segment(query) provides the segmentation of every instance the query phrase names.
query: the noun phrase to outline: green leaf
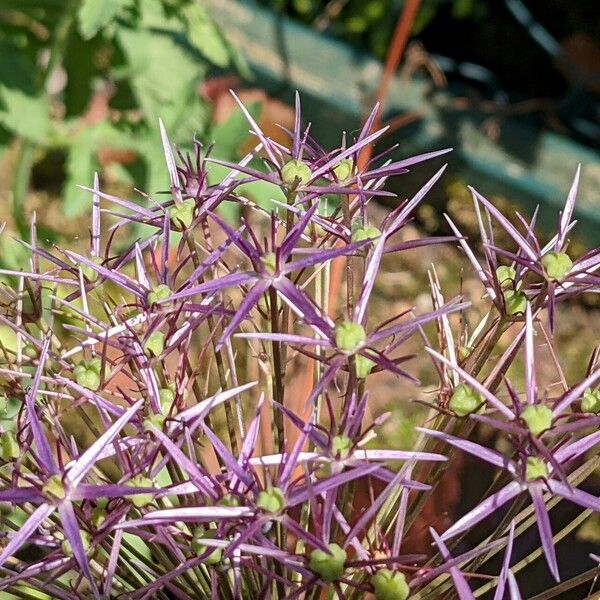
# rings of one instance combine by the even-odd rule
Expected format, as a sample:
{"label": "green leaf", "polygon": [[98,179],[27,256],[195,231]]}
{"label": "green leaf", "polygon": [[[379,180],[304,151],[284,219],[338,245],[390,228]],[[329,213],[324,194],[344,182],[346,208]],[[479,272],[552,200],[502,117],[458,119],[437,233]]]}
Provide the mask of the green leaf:
{"label": "green leaf", "polygon": [[35,142],[42,143],[46,141],[50,126],[49,109],[49,103],[47,97],[43,94],[31,96],[18,89],[8,88],[0,84],[0,124],[14,133]]}
{"label": "green leaf", "polygon": [[226,42],[224,37],[204,7],[197,3],[193,3],[186,7],[183,12],[183,16],[187,22],[187,31],[190,43],[196,49],[210,62],[220,67],[225,67],[229,65],[231,58],[231,52]]}
{"label": "green leaf", "polygon": [[[238,158],[238,149],[240,145],[248,136],[249,127],[248,122],[241,110],[238,109],[233,111],[225,121],[216,125],[212,128],[208,139],[216,144],[214,152],[217,157],[227,160],[232,160]],[[254,103],[246,107],[253,118],[258,121],[261,110],[261,103]]]}
{"label": "green leaf", "polygon": [[127,60],[127,70],[136,100],[142,109],[147,123],[155,127],[160,116],[169,131],[181,118],[181,113],[189,110],[200,103],[199,97],[191,98],[190,94],[205,73],[205,68],[182,49],[168,33],[132,30],[121,28],[117,34]]}
{"label": "green leaf", "polygon": [[119,12],[123,8],[129,4],[131,0],[83,0],[78,12],[79,32],[84,40],[88,40],[92,38],[103,28],[110,23]]}

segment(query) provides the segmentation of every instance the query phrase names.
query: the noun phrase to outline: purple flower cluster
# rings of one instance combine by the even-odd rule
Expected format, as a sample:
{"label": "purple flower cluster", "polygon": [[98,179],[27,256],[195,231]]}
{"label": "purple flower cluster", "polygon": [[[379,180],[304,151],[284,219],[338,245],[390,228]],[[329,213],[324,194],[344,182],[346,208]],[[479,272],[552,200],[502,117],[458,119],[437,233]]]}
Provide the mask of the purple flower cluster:
{"label": "purple flower cluster", "polygon": [[[474,189],[473,200],[483,246],[478,253],[450,220],[454,236],[407,240],[405,227],[444,169],[377,223],[369,219],[371,202],[378,197],[394,198],[385,183],[416,164],[444,154],[446,150],[395,162],[387,158],[393,148],[360,167],[357,155],[386,131],[371,131],[377,108],[356,137],[327,152],[302,128],[299,99],[287,147],[267,137],[241,104],[257,146],[235,165],[216,160],[196,142],[193,156],[175,155],[162,124],[163,145],[172,188],[165,201],[144,197],[144,205],[101,192],[95,179],[89,252],[42,248],[33,221],[29,272],[0,271],[17,285],[5,290],[0,323],[15,331],[16,347],[1,349],[0,386],[17,413],[0,428],[0,590],[30,598],[40,590],[54,598],[262,598],[317,599],[327,589],[328,597],[394,600],[458,596],[462,600],[495,588],[495,600],[521,598],[510,554],[520,535],[535,523],[550,573],[560,580],[548,510],[562,498],[597,513],[600,499],[578,487],[596,467],[600,405],[598,352],[593,354],[586,374],[551,397],[537,382],[535,337],[543,336],[554,358],[555,303],[600,290],[600,251],[596,249],[577,259],[567,253],[579,171],[559,219],[558,231],[546,246],[536,238],[535,223],[517,215],[518,228]],[[382,261],[396,254],[448,243],[462,247],[481,282],[488,313],[466,336],[465,324],[475,318],[462,297],[445,300],[434,270],[431,275],[431,310],[370,318],[369,308]],[[494,467],[498,475],[486,496],[443,533],[430,529],[430,555],[411,553],[410,531],[426,500],[434,491],[455,447]],[[386,416],[370,421],[368,409],[378,388],[367,389],[370,376],[381,371],[398,380],[397,401],[409,405],[416,380],[410,364],[417,344],[439,378],[439,392],[411,450],[383,447],[376,438]],[[240,186],[259,180],[280,189],[287,202],[273,200],[268,210],[243,196]],[[494,535],[457,546],[458,540],[495,512],[507,515]],[[338,308],[329,307],[335,264],[346,267]],[[244,216],[235,225],[219,215],[221,203],[238,203]],[[505,558],[497,576],[482,575],[481,565],[502,550]],[[502,452],[477,441],[479,426],[495,430]],[[522,357],[524,394],[506,373]],[[145,237],[120,247],[131,224],[144,225]],[[503,228],[516,245],[500,249],[494,240],[494,227]],[[298,383],[298,368],[313,382],[305,394]],[[227,176],[212,182],[211,166],[227,167]],[[359,489],[371,495],[368,506],[355,505]]]}

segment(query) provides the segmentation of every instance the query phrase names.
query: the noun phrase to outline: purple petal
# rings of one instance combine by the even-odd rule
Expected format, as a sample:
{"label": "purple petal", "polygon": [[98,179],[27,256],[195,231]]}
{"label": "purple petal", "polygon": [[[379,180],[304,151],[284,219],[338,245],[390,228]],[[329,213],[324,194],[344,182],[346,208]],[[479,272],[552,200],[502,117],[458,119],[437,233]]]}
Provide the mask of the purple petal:
{"label": "purple petal", "polygon": [[485,206],[488,211],[499,221],[505,230],[515,241],[523,251],[533,262],[537,262],[538,258],[536,253],[525,239],[503,214],[490,202],[480,194],[473,188],[469,187],[469,188],[476,199]]}
{"label": "purple petal", "polygon": [[429,436],[441,440],[489,463],[500,468],[508,470],[512,475],[516,475],[516,466],[512,461],[502,454],[471,441],[453,436],[440,431],[417,427],[416,430]]}
{"label": "purple petal", "polygon": [[[454,583],[455,588],[458,594],[459,600],[474,600],[473,594],[463,574],[458,568],[454,566],[449,569],[451,575]],[[452,558],[448,550],[443,541],[433,528],[428,529],[440,551],[441,555],[445,561],[449,560]]]}
{"label": "purple petal", "polygon": [[135,416],[139,409],[143,405],[144,399],[139,400],[130,408],[103,434],[81,455],[67,473],[66,477],[68,481],[72,486],[76,487],[87,473],[93,466],[103,451],[114,439],[131,419]]}
{"label": "purple petal", "polygon": [[430,348],[425,348],[427,352],[446,365],[458,373],[461,378],[482,395],[498,410],[510,419],[514,419],[515,417],[514,413],[486,388],[473,377],[457,365],[453,363],[437,352]]}
{"label": "purple petal", "polygon": [[68,501],[64,501],[58,507],[59,513],[65,538],[69,541],[75,559],[82,570],[83,573],[90,583],[94,597],[99,600],[100,596],[90,570],[88,558],[81,537],[80,530],[72,504]]}
{"label": "purple petal", "polygon": [[565,244],[568,228],[573,214],[577,193],[579,182],[581,167],[581,165],[578,165],[564,208],[562,212],[558,233],[555,246],[555,250],[558,251],[562,250]]}
{"label": "purple petal", "polygon": [[597,368],[594,372],[589,375],[585,380],[578,385],[574,387],[564,395],[562,399],[557,403],[553,410],[553,415],[556,417],[567,409],[570,405],[572,403],[581,397],[587,388],[592,387],[600,378],[600,368]]}
{"label": "purple petal", "polygon": [[594,511],[600,513],[600,498],[577,488],[573,488],[559,480],[552,479],[547,482],[547,485],[551,492],[583,507]]}
{"label": "purple petal", "polygon": [[529,492],[533,503],[537,520],[537,525],[542,545],[547,563],[554,578],[557,582],[561,580],[558,568],[552,532],[548,513],[541,490],[539,486],[530,486]]}
{"label": "purple petal", "polygon": [[258,303],[263,295],[270,288],[270,282],[266,281],[258,281],[246,294],[243,300],[237,309],[235,314],[225,329],[215,349],[217,352],[221,348],[238,327],[242,321],[244,321],[252,310]]}
{"label": "purple petal", "polygon": [[515,523],[514,519],[511,523],[502,568],[499,577],[496,592],[494,596],[494,600],[504,600],[504,591],[508,577],[513,544],[514,538]]}
{"label": "purple petal", "polygon": [[518,495],[525,489],[523,485],[517,481],[513,481],[500,490],[479,503],[475,508],[461,518],[441,536],[444,541],[459,534],[471,528],[489,515],[495,512],[500,507]]}
{"label": "purple petal", "polygon": [[10,537],[8,543],[0,555],[0,567],[4,564],[8,558],[14,555],[28,540],[33,533],[45,519],[49,517],[54,511],[56,507],[45,503],[37,508],[14,535]]}
{"label": "purple petal", "polygon": [[560,448],[554,452],[554,457],[558,463],[563,464],[568,462],[584,454],[588,450],[600,442],[600,428],[599,430],[582,438]]}
{"label": "purple petal", "polygon": [[256,274],[252,272],[244,272],[240,273],[231,273],[214,280],[209,281],[190,288],[187,288],[168,297],[163,302],[168,302],[185,298],[201,293],[206,294],[222,290],[228,288],[246,284],[256,279]]}
{"label": "purple petal", "polygon": [[533,337],[533,322],[530,303],[527,303],[526,312],[526,324],[525,347],[525,364],[526,384],[527,400],[529,404],[534,404],[537,398],[537,388],[535,374],[535,361]]}
{"label": "purple petal", "polygon": [[30,391],[26,395],[25,399],[28,413],[28,419],[42,464],[48,473],[55,474],[59,472],[50,446],[36,412],[36,399],[42,376],[44,369],[50,343],[50,335],[45,340],[39,359],[38,365]]}
{"label": "purple petal", "polygon": [[178,521],[189,522],[197,522],[238,519],[238,518],[254,516],[254,511],[247,507],[213,506],[204,506],[200,507],[186,507],[160,510],[147,513],[143,518],[123,522],[115,526],[115,529],[143,527],[150,525],[170,524]]}

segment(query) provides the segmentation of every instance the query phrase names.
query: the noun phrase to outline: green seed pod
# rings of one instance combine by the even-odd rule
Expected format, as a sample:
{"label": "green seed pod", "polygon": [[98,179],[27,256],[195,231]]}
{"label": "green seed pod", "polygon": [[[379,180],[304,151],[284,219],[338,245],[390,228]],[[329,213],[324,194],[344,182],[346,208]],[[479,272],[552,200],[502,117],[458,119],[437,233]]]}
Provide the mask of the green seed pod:
{"label": "green seed pod", "polygon": [[163,352],[165,343],[166,336],[163,332],[159,331],[154,331],[148,338],[144,344],[144,353],[149,357],[157,357]]}
{"label": "green seed pod", "polygon": [[[99,279],[99,274],[97,270],[88,265],[81,265],[81,270],[84,277],[89,283],[94,283]],[[92,262],[97,265],[101,265],[103,261],[102,257],[97,256],[93,256],[88,259]]]}
{"label": "green seed pod", "polygon": [[448,405],[451,411],[458,417],[465,417],[475,412],[484,401],[484,397],[467,384],[459,384],[454,389]]}
{"label": "green seed pod", "polygon": [[74,369],[75,381],[81,386],[94,391],[98,390],[101,381],[99,373],[95,369],[91,368],[88,361],[81,361]]}
{"label": "green seed pod", "polygon": [[15,432],[11,431],[5,431],[0,434],[0,458],[4,461],[10,461],[16,459],[20,456],[20,451]]}
{"label": "green seed pod", "polygon": [[172,295],[172,291],[168,286],[164,284],[160,284],[148,292],[146,299],[148,305],[153,305],[159,302],[168,298]]}
{"label": "green seed pod", "polygon": [[335,327],[335,341],[338,348],[348,354],[354,354],[361,346],[366,339],[366,333],[362,325],[349,321],[345,321]]}
{"label": "green seed pod", "polygon": [[[69,540],[65,538],[61,543],[61,550],[65,556],[73,557],[73,551]],[[80,530],[80,534],[84,549],[86,553],[89,551],[90,545],[90,536],[88,532],[84,530]]]}
{"label": "green seed pod", "polygon": [[[147,493],[140,493],[132,494],[127,496],[135,507],[142,508],[153,502],[153,494],[149,492]],[[141,475],[136,475],[124,484],[129,487],[149,488],[153,487],[152,481],[148,478]]]}
{"label": "green seed pod", "polygon": [[343,159],[332,169],[339,182],[343,182],[347,180],[352,176],[354,168],[354,163],[352,159]]}
{"label": "green seed pod", "polygon": [[[197,556],[201,556],[207,552],[208,548],[204,542],[207,539],[214,539],[216,535],[216,530],[203,530],[203,528],[198,528],[194,533],[191,545],[192,550]],[[221,562],[222,556],[222,548],[214,548],[213,550],[204,561],[204,564],[209,565],[215,565]]]}
{"label": "green seed pod", "polygon": [[227,493],[222,496],[217,503],[219,506],[223,506],[234,507],[240,506],[240,501],[239,497],[231,493]]}
{"label": "green seed pod", "polygon": [[458,351],[458,356],[460,361],[463,361],[467,359],[470,355],[473,349],[471,347],[465,346],[461,346]]}
{"label": "green seed pod", "polygon": [[528,457],[527,459],[525,479],[529,482],[534,481],[538,479],[544,479],[548,477],[548,470],[547,466],[545,462],[539,458],[535,457]]}
{"label": "green seed pod", "polygon": [[59,474],[55,474],[50,476],[42,488],[42,493],[55,499],[63,500],[67,496],[66,491],[63,485],[61,475]]}
{"label": "green seed pod", "polygon": [[566,277],[571,270],[573,265],[572,261],[566,253],[551,251],[546,254],[540,259],[547,278],[552,280],[561,281]]}
{"label": "green seed pod", "polygon": [[354,242],[359,242],[363,241],[377,238],[381,235],[381,231],[376,227],[372,225],[366,224],[368,225],[361,225],[355,228],[355,227],[352,228],[351,241]]}
{"label": "green seed pod", "polygon": [[159,400],[162,408],[166,413],[170,409],[175,399],[176,393],[176,388],[175,383],[171,383],[165,388],[161,388],[159,391]]}
{"label": "green seed pod", "polygon": [[410,589],[403,573],[384,568],[379,570],[376,574],[371,577],[370,582],[374,589],[374,593],[376,600],[407,600],[410,594]]}
{"label": "green seed pod", "polygon": [[521,418],[526,424],[531,433],[535,436],[538,436],[542,433],[550,428],[552,424],[553,416],[551,409],[544,405],[530,405],[525,408],[521,414]]}
{"label": "green seed pod", "polygon": [[591,413],[600,413],[600,389],[587,389],[584,393],[583,397],[581,401],[581,408],[582,412]]}
{"label": "green seed pod", "polygon": [[40,354],[38,348],[31,344],[26,344],[23,348],[22,352],[24,356],[26,356],[31,359],[34,360],[38,358]]}
{"label": "green seed pod", "polygon": [[281,172],[283,182],[290,186],[300,185],[304,185],[311,179],[312,173],[310,167],[305,163],[299,160],[293,159],[284,165]]}
{"label": "green seed pod", "polygon": [[342,459],[348,458],[352,445],[352,441],[348,437],[344,436],[334,436],[332,440],[332,446],[331,451],[333,456],[338,456]]}
{"label": "green seed pod", "polygon": [[182,229],[186,229],[190,227],[194,219],[195,205],[195,199],[187,199],[180,204],[173,205],[169,210],[169,216],[174,225]]}
{"label": "green seed pod", "polygon": [[376,363],[372,360],[358,353],[355,357],[355,362],[356,374],[359,379],[364,379],[370,374]]}
{"label": "green seed pod", "polygon": [[275,253],[271,253],[266,254],[262,259],[262,262],[267,271],[271,274],[275,274],[277,269],[277,262]]}
{"label": "green seed pod", "polygon": [[278,486],[270,489],[261,491],[258,496],[256,501],[257,507],[267,512],[278,514],[282,512],[285,507],[285,497],[282,490]]}
{"label": "green seed pod", "polygon": [[149,432],[151,431],[153,426],[160,430],[164,427],[165,415],[159,414],[153,414],[148,417],[144,419],[143,424],[144,431]]}
{"label": "green seed pod", "polygon": [[501,265],[496,270],[496,277],[499,284],[502,289],[508,288],[512,286],[515,280],[516,276],[516,271],[513,266],[509,266]]}
{"label": "green seed pod", "polygon": [[506,313],[512,316],[525,313],[527,304],[527,295],[523,292],[510,289],[504,291],[504,297]]}
{"label": "green seed pod", "polygon": [[329,553],[319,549],[313,550],[310,555],[309,565],[310,569],[322,579],[327,582],[332,582],[339,578],[344,573],[344,565],[347,558],[347,554],[338,544],[332,543],[328,545]]}

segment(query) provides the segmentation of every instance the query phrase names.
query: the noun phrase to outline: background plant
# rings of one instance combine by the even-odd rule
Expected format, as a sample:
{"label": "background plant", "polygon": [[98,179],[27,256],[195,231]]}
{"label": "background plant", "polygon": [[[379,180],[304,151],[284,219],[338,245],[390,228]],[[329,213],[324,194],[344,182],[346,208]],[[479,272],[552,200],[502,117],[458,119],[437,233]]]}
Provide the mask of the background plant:
{"label": "background plant", "polygon": [[[17,509],[4,519],[1,590],[30,598],[42,590],[53,597],[211,598],[211,588],[224,598],[360,598],[371,592],[379,599],[474,597],[492,591],[496,598],[520,598],[516,578],[529,561],[543,559],[557,582],[561,576],[552,545],[600,508],[600,501],[584,485],[598,465],[598,351],[590,347],[587,369],[568,381],[559,367],[563,349],[552,341],[562,324],[555,304],[598,290],[600,255],[596,249],[576,258],[569,247],[579,172],[576,176],[550,244],[539,244],[533,217],[516,227],[484,197],[473,191],[481,248],[460,235],[411,239],[403,237],[416,209],[442,176],[444,167],[383,219],[375,220],[372,199],[391,196],[384,184],[413,165],[446,154],[445,150],[391,162],[381,155],[359,168],[357,155],[384,133],[372,130],[376,110],[352,139],[344,135],[338,149],[324,150],[303,127],[297,98],[295,124],[285,145],[266,136],[243,106],[257,146],[237,163],[214,159],[197,143],[192,156],[177,158],[164,126],[160,127],[171,193],[143,205],[102,192],[97,179],[90,189],[93,211],[88,252],[40,248],[33,223],[29,272],[0,271],[17,279],[14,288],[4,286],[2,322],[15,332],[15,347],[3,347],[2,386],[17,421],[2,433],[1,501]],[[449,243],[463,247],[481,283],[487,309],[481,315],[459,294],[440,288],[435,267],[430,274],[430,304],[377,318],[370,310],[383,259]],[[489,490],[443,533],[431,529],[427,555],[412,552],[411,536],[447,465],[456,460],[455,447],[493,466],[495,475]],[[372,419],[370,382],[384,371],[395,377],[398,404],[426,404],[429,411],[408,450],[398,438],[391,449],[378,439],[387,415]],[[563,530],[552,532],[547,512],[565,499],[584,509]],[[283,197],[262,208],[240,192],[248,182],[265,182]],[[421,359],[431,360],[436,383],[421,389],[413,374],[415,346]],[[527,558],[513,565],[512,549],[532,527],[541,543]],[[120,251],[111,234],[131,224],[143,225],[147,235]],[[542,345],[560,377],[543,383],[537,372]],[[330,285],[333,260],[344,261],[344,285],[332,302]],[[224,204],[238,205],[244,218],[231,226],[215,212]],[[498,434],[496,449],[479,444],[475,435],[484,426]],[[225,168],[223,177],[211,184],[206,175],[210,163]],[[593,559],[577,583],[591,581],[598,573]],[[559,597],[573,581],[550,588],[546,597]],[[29,544],[43,548],[40,556],[19,553]],[[309,394],[301,395],[299,372],[309,381]],[[498,229],[510,240],[504,248],[495,244]],[[66,296],[55,293],[58,285],[69,286]],[[489,561],[502,552],[499,567]]]}
{"label": "background plant", "polygon": [[[62,186],[61,200],[63,215],[76,218],[88,209],[77,184],[90,182],[95,171],[114,182],[121,182],[154,192],[166,185],[160,150],[160,137],[157,124],[160,115],[176,142],[189,148],[192,131],[200,138],[220,139],[227,158],[235,158],[235,149],[227,151],[227,136],[233,126],[236,140],[243,137],[234,120],[224,129],[211,125],[211,106],[199,93],[199,87],[211,67],[233,67],[248,75],[247,69],[240,55],[230,46],[201,4],[188,0],[38,0],[2,2],[0,13],[0,156],[12,148],[14,152],[13,217],[22,237],[29,237],[24,205],[34,163],[47,163],[38,170]],[[42,241],[48,238],[56,240],[58,233],[44,225]],[[5,252],[4,261],[17,259]]]}

